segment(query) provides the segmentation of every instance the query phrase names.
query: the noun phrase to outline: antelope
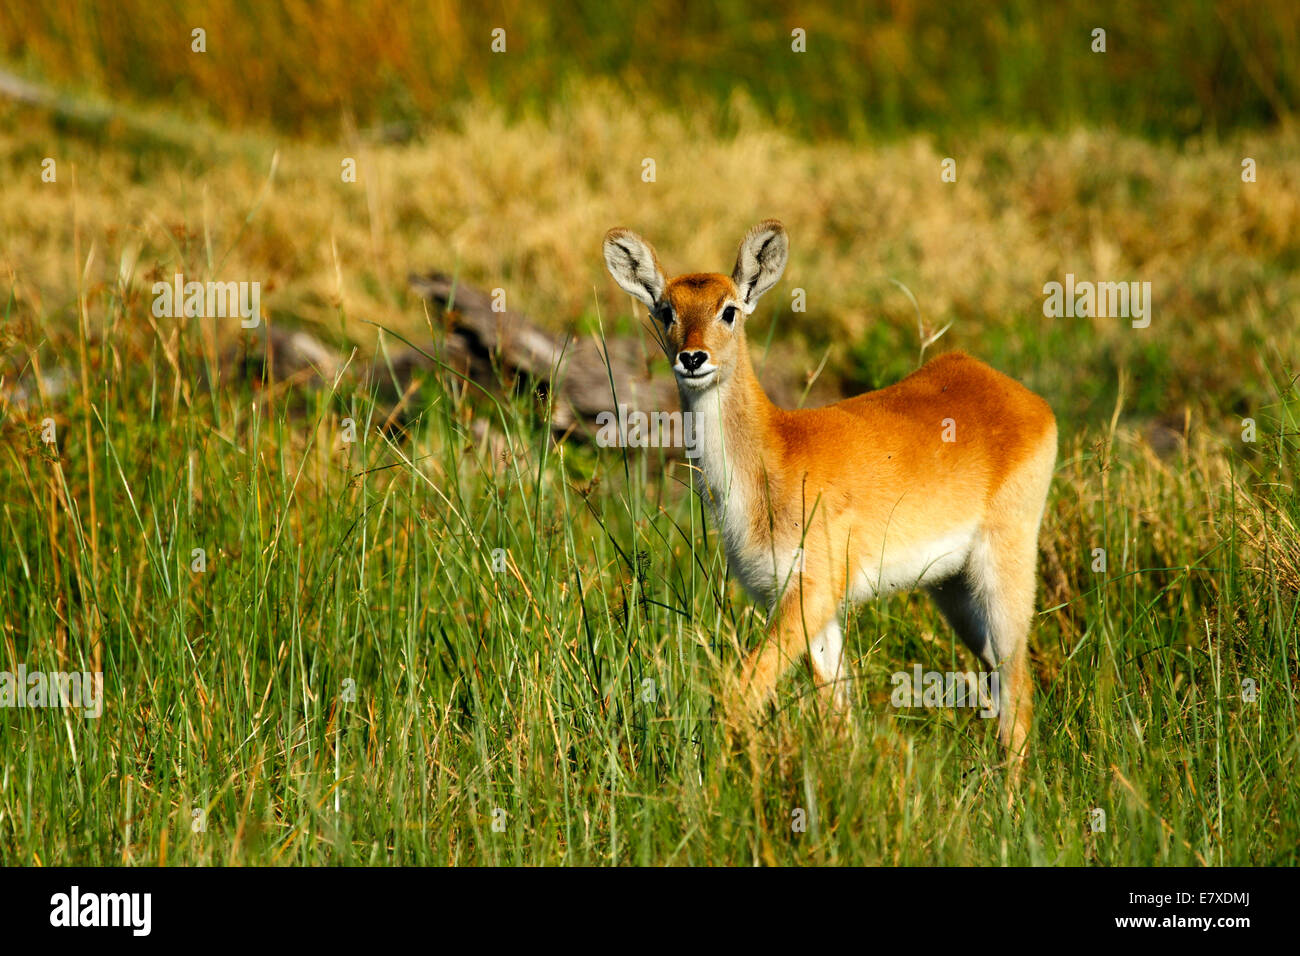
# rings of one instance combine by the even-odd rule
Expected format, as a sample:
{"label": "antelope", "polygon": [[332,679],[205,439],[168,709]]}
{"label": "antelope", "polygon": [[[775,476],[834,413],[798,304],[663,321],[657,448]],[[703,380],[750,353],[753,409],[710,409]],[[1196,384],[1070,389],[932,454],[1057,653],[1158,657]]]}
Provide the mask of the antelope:
{"label": "antelope", "polygon": [[1032,713],[1032,682],[1026,646],[1035,604],[1037,540],[1056,457],[1058,429],[1047,402],[1014,380],[960,352],[942,354],[896,384],[819,408],[786,411],[769,400],[753,370],[744,328],[760,297],[779,281],[788,259],[788,236],[780,221],[765,220],[750,230],[740,244],[732,274],[690,273],[667,279],[650,244],[629,229],[610,229],[603,241],[604,260],[616,284],[650,309],[651,326],[672,365],[683,410],[698,417],[696,490],[710,502],[732,573],[770,611],[765,638],[744,660],[728,707],[750,723],[762,714],[784,672],[806,653],[824,701],[833,713],[847,714],[849,703],[841,618],[852,604],[904,589],[926,589],[961,640],[998,676],[998,736],[1015,777],[1025,754]]}

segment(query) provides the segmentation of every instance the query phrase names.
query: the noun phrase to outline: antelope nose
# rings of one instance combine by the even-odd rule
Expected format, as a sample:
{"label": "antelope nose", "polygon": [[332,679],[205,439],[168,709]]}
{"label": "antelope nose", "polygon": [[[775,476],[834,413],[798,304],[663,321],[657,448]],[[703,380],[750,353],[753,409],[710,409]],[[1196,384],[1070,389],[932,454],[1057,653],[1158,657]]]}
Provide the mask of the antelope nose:
{"label": "antelope nose", "polygon": [[689,372],[693,372],[705,363],[708,357],[708,353],[704,351],[683,351],[678,353],[678,360],[685,369]]}

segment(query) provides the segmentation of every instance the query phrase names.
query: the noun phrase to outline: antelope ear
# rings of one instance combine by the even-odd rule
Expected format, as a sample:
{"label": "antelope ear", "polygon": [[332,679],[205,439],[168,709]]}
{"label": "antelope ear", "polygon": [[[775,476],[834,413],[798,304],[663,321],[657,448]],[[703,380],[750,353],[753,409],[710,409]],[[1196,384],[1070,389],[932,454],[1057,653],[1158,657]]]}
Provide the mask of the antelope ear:
{"label": "antelope ear", "polygon": [[621,288],[641,301],[654,312],[662,300],[666,282],[653,248],[643,239],[635,233],[625,229],[611,229],[606,234],[603,247],[605,261],[609,272]]}
{"label": "antelope ear", "polygon": [[782,224],[777,220],[769,219],[758,224],[749,231],[741,242],[732,276],[733,281],[740,293],[746,314],[752,313],[759,298],[777,282],[782,274],[788,258],[788,236]]}

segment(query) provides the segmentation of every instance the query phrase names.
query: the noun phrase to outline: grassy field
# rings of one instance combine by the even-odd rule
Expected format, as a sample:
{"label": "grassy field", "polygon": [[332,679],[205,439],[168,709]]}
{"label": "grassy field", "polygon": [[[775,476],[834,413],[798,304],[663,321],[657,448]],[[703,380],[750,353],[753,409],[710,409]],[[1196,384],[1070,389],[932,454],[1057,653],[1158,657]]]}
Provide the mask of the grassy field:
{"label": "grassy field", "polygon": [[[82,90],[76,110],[0,106],[0,670],[103,670],[105,713],[0,707],[0,862],[18,864],[912,864],[1293,865],[1299,863],[1300,503],[1300,136],[1270,115],[1173,142],[1123,123],[1008,128],[997,114],[961,136],[906,128],[877,143],[811,94],[809,127],[789,124],[761,90],[690,110],[635,106],[622,80],[567,76],[537,104],[474,82],[403,142],[348,126],[336,137],[310,123],[302,100],[287,120],[239,107],[242,78],[204,111],[166,97],[163,59],[118,61],[136,40],[98,33],[101,75],[131,78],[129,102]],[[235,320],[154,318],[151,283],[173,276],[261,281],[266,322],[304,330],[361,361],[410,340],[437,355],[441,324],[405,286],[410,270],[450,269],[550,328],[629,333],[641,319],[604,273],[599,240],[609,225],[630,225],[655,243],[669,271],[727,268],[745,227],[770,214],[791,230],[792,264],[750,322],[761,365],[834,394],[888,384],[917,366],[917,321],[951,328],[928,354],[960,346],[1024,381],[1050,401],[1061,423],[1061,454],[1041,541],[1040,610],[1032,640],[1038,711],[1025,782],[1008,807],[993,722],[950,709],[891,707],[891,674],[912,669],[969,670],[974,662],[925,599],[902,594],[860,609],[847,622],[855,714],[847,728],[828,727],[806,672],[783,681],[778,708],[754,740],[736,745],[721,730],[715,690],[762,631],[763,615],[737,587],[682,463],[651,453],[552,441],[547,406],[529,394],[497,403],[448,373],[423,378],[402,428],[388,428],[384,383],[354,376],[260,383],[222,375],[221,354],[247,337]],[[1043,284],[1070,272],[1087,279],[1151,281],[1156,304],[1150,329],[1117,319],[1043,317]],[[80,4],[0,14],[39,29],[22,53],[35,70],[70,43]],[[358,182],[340,181],[343,158],[358,159]],[[1241,181],[1242,157],[1257,161],[1258,182]],[[791,289],[806,290],[807,312],[791,312]],[[947,156],[957,159],[957,183],[939,180]],[[656,158],[657,181],[641,181],[642,158]],[[41,182],[43,158],[56,159],[57,181]]]}
{"label": "grassy field", "polygon": [[[0,9],[0,56],[43,77],[139,102],[167,100],[193,115],[332,138],[351,119],[396,131],[455,121],[466,97],[490,99],[514,116],[546,111],[595,74],[635,90],[642,108],[684,105],[718,131],[731,132],[744,122],[746,99],[797,136],[866,139],[924,129],[944,135],[967,134],[991,124],[1054,129],[1084,122],[1164,138],[1267,127],[1292,117],[1300,91],[1300,21],[1290,0],[1191,0],[1172,10],[1162,0],[1097,0],[1088,4],[1041,4],[1020,0],[968,8],[936,0],[894,0],[792,5],[775,0],[658,1],[579,0],[560,6],[521,3],[459,4],[451,0],[280,0],[121,0],[111,8],[85,0],[15,0]],[[192,53],[194,29],[206,30],[203,54]],[[1105,52],[1094,51],[1094,30],[1105,30]]]}

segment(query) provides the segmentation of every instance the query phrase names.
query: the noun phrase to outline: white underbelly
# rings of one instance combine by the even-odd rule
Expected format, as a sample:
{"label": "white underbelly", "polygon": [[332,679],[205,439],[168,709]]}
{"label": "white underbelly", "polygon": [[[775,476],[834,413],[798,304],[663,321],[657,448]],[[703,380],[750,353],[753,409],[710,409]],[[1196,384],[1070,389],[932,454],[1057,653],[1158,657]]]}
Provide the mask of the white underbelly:
{"label": "white underbelly", "polygon": [[[942,582],[962,570],[971,554],[975,539],[974,526],[917,544],[882,548],[882,556],[870,560],[868,565],[861,565],[851,583],[849,601],[859,603],[901,590],[905,591]],[[737,547],[732,539],[726,538],[728,562],[732,572],[754,598],[770,606],[775,597],[798,578],[800,558],[799,551],[747,549]]]}
{"label": "white underbelly", "polygon": [[951,577],[964,567],[974,544],[974,528],[969,528],[908,546],[891,547],[886,543],[879,558],[861,567],[852,583],[850,599],[855,602],[867,601],[881,595],[938,583]]}

